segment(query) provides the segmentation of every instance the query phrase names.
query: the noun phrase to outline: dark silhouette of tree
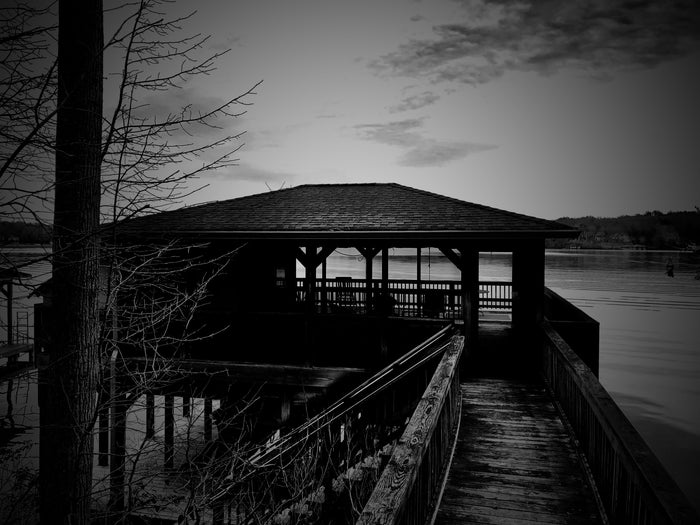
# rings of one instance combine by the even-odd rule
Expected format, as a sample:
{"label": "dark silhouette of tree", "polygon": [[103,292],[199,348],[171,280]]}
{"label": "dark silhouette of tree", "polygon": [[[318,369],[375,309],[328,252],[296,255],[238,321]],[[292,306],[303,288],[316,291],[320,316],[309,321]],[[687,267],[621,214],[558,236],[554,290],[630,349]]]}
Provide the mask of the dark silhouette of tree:
{"label": "dark silhouette of tree", "polygon": [[40,516],[43,523],[90,524],[93,449],[92,424],[96,403],[95,392],[97,387],[99,335],[97,294],[98,290],[99,252],[100,171],[101,157],[103,46],[102,0],[84,3],[78,0],[61,0],[59,5],[58,88],[56,135],[56,159],[53,234],[53,282],[54,306],[52,314],[50,361],[40,380],[42,384],[40,443]]}
{"label": "dark silhouette of tree", "polygon": [[[53,226],[53,276],[50,289],[52,323],[47,351],[50,361],[41,372],[41,450],[40,511],[43,523],[89,523],[93,482],[92,467],[94,430],[101,409],[115,406],[115,399],[102,395],[109,382],[105,369],[110,357],[126,348],[141,350],[157,372],[122,394],[137,398],[177,372],[174,356],[191,339],[205,339],[208,333],[187,331],[194,312],[206,298],[206,284],[227,261],[201,260],[202,246],[160,245],[115,246],[109,223],[176,205],[198,187],[191,181],[203,172],[233,165],[241,134],[225,132],[226,120],[239,116],[254,88],[207,108],[190,99],[162,114],[149,104],[158,99],[159,108],[169,90],[179,90],[192,76],[210,74],[223,52],[207,52],[207,35],[182,36],[182,29],[191,15],[168,19],[163,0],[142,0],[111,6],[103,15],[118,21],[106,39],[102,33],[102,1],[88,6],[73,0],[61,0],[57,24],[54,3],[43,9],[18,2],[13,8],[1,8],[0,103],[1,107],[0,216],[45,224],[49,233]],[[117,79],[117,97],[106,102],[103,119],[103,78]],[[115,53],[121,60],[118,70],[102,72],[104,53]],[[195,266],[209,267],[196,283],[188,280],[186,288],[177,287]],[[134,468],[114,490],[132,492],[129,483],[134,481]],[[129,506],[110,515],[110,519],[122,519]],[[53,42],[58,31],[58,60]],[[199,255],[187,258],[190,248]],[[127,459],[135,466],[139,456]],[[53,211],[53,222],[45,211]]]}

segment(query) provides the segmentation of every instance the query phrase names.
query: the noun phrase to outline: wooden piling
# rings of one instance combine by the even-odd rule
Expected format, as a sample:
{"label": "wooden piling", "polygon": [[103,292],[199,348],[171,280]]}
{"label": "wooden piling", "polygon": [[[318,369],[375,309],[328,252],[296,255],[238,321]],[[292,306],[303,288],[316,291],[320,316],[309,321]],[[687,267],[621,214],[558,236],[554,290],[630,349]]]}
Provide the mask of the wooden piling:
{"label": "wooden piling", "polygon": [[155,406],[154,395],[151,393],[147,393],[146,396],[146,431],[145,431],[147,439],[153,438],[155,434]]}
{"label": "wooden piling", "polygon": [[212,400],[209,396],[204,399],[204,438],[206,443],[212,442]]}
{"label": "wooden piling", "polygon": [[164,420],[165,418],[164,430],[165,434],[164,439],[164,468],[171,471],[174,467],[174,396],[171,394],[166,394],[165,397]]}

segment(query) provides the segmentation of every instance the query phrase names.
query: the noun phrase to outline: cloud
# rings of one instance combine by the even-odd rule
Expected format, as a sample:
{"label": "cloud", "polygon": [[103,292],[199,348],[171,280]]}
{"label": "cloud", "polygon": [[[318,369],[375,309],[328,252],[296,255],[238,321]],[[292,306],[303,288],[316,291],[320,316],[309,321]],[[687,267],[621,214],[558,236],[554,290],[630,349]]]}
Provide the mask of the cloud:
{"label": "cloud", "polygon": [[212,49],[218,51],[226,51],[234,47],[242,47],[241,37],[235,36],[229,34],[222,40],[216,42],[209,46]]}
{"label": "cloud", "polygon": [[418,131],[424,124],[424,118],[418,118],[391,122],[383,124],[363,124],[354,127],[363,139],[389,145],[402,147],[406,150],[399,158],[398,162],[401,166],[414,167],[440,166],[465,157],[471,154],[489,150],[498,147],[494,145],[453,141],[441,141],[424,138]]}
{"label": "cloud", "polygon": [[282,185],[287,185],[298,176],[288,172],[281,172],[264,169],[244,164],[239,165],[231,167],[213,172],[208,172],[200,178],[204,180],[228,181],[229,182],[255,182],[263,184],[267,184],[275,190]]}
{"label": "cloud", "polygon": [[384,144],[407,147],[411,147],[418,143],[421,139],[420,135],[412,131],[423,126],[424,118],[418,119],[409,119],[382,124],[363,124],[355,126],[362,138],[378,142]]}
{"label": "cloud", "polygon": [[700,3],[695,0],[680,0],[673,2],[646,0],[587,0],[576,2],[529,0],[514,2],[507,0],[459,0],[464,14],[464,21],[435,26],[433,39],[414,39],[400,46],[397,50],[374,61],[369,66],[377,71],[409,76],[426,76],[435,81],[455,81],[473,84],[485,83],[511,70],[534,71],[543,74],[551,74],[563,69],[583,71],[594,77],[601,77],[618,70],[651,68],[666,61],[684,56],[697,49],[700,43]]}
{"label": "cloud", "polygon": [[464,142],[441,142],[428,139],[421,142],[403,154],[399,159],[399,164],[403,166],[412,167],[418,167],[441,166],[453,161],[466,157],[472,154],[495,149],[495,145]]}
{"label": "cloud", "polygon": [[436,102],[441,97],[431,92],[427,91],[420,94],[407,97],[397,105],[391,106],[388,108],[391,113],[401,112],[409,110],[413,110],[421,108]]}

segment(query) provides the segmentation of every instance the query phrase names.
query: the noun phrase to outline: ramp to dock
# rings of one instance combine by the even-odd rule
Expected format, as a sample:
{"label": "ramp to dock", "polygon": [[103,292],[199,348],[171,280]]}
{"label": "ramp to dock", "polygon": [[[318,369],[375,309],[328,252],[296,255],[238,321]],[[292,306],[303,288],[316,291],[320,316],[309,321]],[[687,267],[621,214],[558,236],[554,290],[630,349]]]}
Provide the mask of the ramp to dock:
{"label": "ramp to dock", "polygon": [[435,523],[439,525],[458,524],[507,524],[512,523],[565,524],[602,523],[595,497],[571,437],[543,385],[525,379],[469,378],[462,385],[462,417],[453,460]]}

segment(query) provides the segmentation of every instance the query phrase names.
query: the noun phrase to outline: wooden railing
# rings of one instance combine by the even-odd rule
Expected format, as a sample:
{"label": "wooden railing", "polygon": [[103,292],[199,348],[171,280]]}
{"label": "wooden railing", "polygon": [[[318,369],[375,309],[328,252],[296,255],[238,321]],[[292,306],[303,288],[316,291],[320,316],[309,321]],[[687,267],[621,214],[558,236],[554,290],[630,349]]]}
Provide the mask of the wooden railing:
{"label": "wooden railing", "polygon": [[584,453],[602,503],[610,523],[649,524],[671,524],[700,523],[700,520],[681,491],[607,392],[590,370],[549,323],[544,323],[544,339],[542,359],[542,369],[544,377],[574,432]]}
{"label": "wooden railing", "polygon": [[461,394],[459,382],[459,362],[464,343],[464,337],[454,336],[452,346],[445,353],[409,422],[361,515],[356,525],[424,524],[436,507],[451,458],[461,412]]}
{"label": "wooden railing", "polygon": [[[324,486],[328,485],[327,494],[333,494],[331,479],[324,479],[330,471],[339,472],[350,467],[347,457],[367,457],[380,454],[376,448],[384,448],[381,439],[373,439],[383,432],[381,438],[390,437],[392,441],[397,440],[402,429],[416,406],[423,406],[430,378],[435,368],[446,369],[444,353],[451,355],[451,370],[455,368],[462,347],[454,342],[461,341],[461,336],[454,336],[455,328],[451,323],[375,374],[327,408],[267,446],[258,450],[244,463],[251,468],[250,474],[241,471],[234,482],[225,481],[213,494],[214,524],[224,523],[227,516],[232,516],[232,507],[235,507],[240,482],[250,476],[265,476],[270,487],[276,484],[275,477],[285,476],[285,469],[293,469],[300,458],[306,457],[304,451],[315,447],[324,449],[318,455],[320,465],[324,465],[323,472],[318,473],[318,482]],[[435,400],[435,406],[441,409],[443,404],[451,407],[450,415],[454,413],[454,392],[449,399]],[[303,494],[299,493],[288,500],[290,507],[303,505]],[[432,450],[441,451],[446,446],[439,440],[433,445]],[[257,522],[253,516],[246,516],[240,523]],[[373,437],[368,445],[363,439],[369,432]],[[442,424],[448,424],[451,420],[440,419]],[[396,435],[392,436],[392,428],[397,428]],[[326,465],[334,465],[330,470]]]}
{"label": "wooden railing", "polygon": [[[392,299],[391,308],[394,314],[404,316],[429,316],[457,319],[462,315],[462,289],[460,281],[433,280],[419,282],[415,280],[401,279],[389,279],[388,284],[388,292]],[[367,280],[347,277],[339,277],[334,279],[316,279],[314,301],[317,308],[323,311],[350,311],[364,314],[367,310]],[[494,310],[512,310],[512,283],[503,281],[479,281],[479,305],[481,309]],[[378,302],[381,295],[382,279],[372,279],[373,307],[381,308]],[[297,295],[302,301],[306,288],[304,278],[297,278]]]}

